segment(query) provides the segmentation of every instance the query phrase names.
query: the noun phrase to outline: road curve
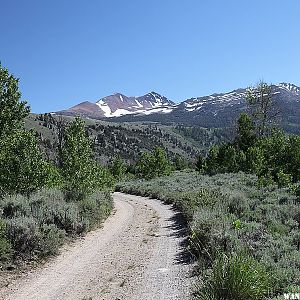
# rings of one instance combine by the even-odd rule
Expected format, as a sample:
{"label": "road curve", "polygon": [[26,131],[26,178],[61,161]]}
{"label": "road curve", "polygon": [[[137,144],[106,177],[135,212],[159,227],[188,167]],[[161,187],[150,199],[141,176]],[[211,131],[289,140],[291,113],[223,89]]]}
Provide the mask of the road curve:
{"label": "road curve", "polygon": [[53,300],[74,299],[125,300],[163,300],[188,299],[190,288],[190,265],[183,262],[183,242],[182,229],[178,224],[176,214],[169,205],[164,205],[160,201],[136,196],[114,193],[115,213],[107,219],[102,228],[89,233],[85,238],[78,240],[71,246],[67,246],[63,248],[60,255],[50,261],[45,265],[23,276],[0,290],[0,298],[8,300]]}

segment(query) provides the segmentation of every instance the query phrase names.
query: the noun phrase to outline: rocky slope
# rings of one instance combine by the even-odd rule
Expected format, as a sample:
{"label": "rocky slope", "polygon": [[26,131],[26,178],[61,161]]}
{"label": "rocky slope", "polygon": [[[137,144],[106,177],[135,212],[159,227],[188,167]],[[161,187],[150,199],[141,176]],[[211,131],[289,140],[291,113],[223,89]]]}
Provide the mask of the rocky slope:
{"label": "rocky slope", "polygon": [[175,103],[165,97],[158,94],[159,93],[152,92],[143,96],[137,97],[128,97],[122,94],[118,93],[103,98],[94,103],[87,101],[81,103],[75,106],[65,110],[58,112],[58,114],[69,115],[79,115],[87,117],[100,119],[105,118],[119,117],[125,115],[132,114],[147,115],[155,113],[169,113],[176,106]]}

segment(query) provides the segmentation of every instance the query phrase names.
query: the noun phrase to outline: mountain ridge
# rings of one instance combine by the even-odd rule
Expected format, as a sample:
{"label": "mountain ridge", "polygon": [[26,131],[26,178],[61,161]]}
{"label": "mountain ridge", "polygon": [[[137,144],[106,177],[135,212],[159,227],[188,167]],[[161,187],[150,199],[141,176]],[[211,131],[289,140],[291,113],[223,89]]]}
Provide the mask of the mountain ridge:
{"label": "mountain ridge", "polygon": [[[177,104],[165,97],[155,92],[151,92],[145,95],[137,97],[129,97],[119,93],[114,94],[103,98],[94,103],[85,101],[65,111],[58,112],[58,114],[75,115],[79,115],[90,118],[99,119],[104,119],[109,121],[120,122],[146,121],[166,123],[177,123],[189,125],[197,125],[205,127],[223,127],[230,126],[240,112],[246,108],[246,98],[247,88],[239,88],[226,93],[216,93],[204,96],[190,98]],[[292,83],[282,82],[272,86],[274,100],[281,110],[286,123],[291,123],[300,125],[300,88]]]}
{"label": "mountain ridge", "polygon": [[100,99],[94,103],[89,101],[85,101],[78,104],[68,109],[61,111],[57,112],[57,114],[69,115],[73,115],[77,114],[85,117],[98,118],[107,118],[118,117],[124,115],[138,113],[144,113],[146,114],[151,113],[160,112],[164,113],[168,108],[176,106],[174,102],[161,95],[153,91],[149,93],[142,96],[135,97],[131,96],[127,96],[121,93],[117,93],[104,97]]}

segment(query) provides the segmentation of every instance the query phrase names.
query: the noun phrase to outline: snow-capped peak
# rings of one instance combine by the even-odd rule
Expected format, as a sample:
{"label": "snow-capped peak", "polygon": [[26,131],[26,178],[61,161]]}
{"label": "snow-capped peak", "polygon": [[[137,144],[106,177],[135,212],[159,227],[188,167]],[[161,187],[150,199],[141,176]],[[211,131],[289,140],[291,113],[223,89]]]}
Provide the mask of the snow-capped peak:
{"label": "snow-capped peak", "polygon": [[105,117],[115,117],[130,114],[140,113],[141,114],[152,114],[151,109],[158,109],[158,110],[152,112],[159,112],[159,109],[160,108],[166,108],[161,112],[165,112],[168,107],[174,106],[174,103],[163,96],[155,92],[151,92],[143,96],[137,97],[128,97],[119,93],[116,93],[110,96],[105,97],[96,102],[96,104],[100,109]]}
{"label": "snow-capped peak", "polygon": [[281,89],[288,90],[286,91],[292,92],[298,95],[300,94],[300,90],[299,87],[296,86],[296,85],[289,83],[281,82],[283,83],[279,83],[278,86]]}

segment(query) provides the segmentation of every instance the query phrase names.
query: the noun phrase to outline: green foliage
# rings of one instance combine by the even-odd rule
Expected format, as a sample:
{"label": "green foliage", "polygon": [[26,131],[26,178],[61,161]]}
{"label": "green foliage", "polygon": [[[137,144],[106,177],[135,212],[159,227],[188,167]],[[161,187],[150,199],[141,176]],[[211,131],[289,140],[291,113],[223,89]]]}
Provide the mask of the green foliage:
{"label": "green foliage", "polygon": [[30,205],[29,205],[26,197],[21,195],[9,195],[2,199],[0,199],[0,207],[2,211],[2,217],[11,219],[12,218],[17,217],[28,216],[30,213]]}
{"label": "green foliage", "polygon": [[120,156],[118,155],[113,161],[109,167],[109,169],[114,178],[119,181],[123,179],[125,175],[127,168],[126,164],[124,162]]}
{"label": "green foliage", "polygon": [[113,203],[111,194],[107,192],[96,191],[86,199],[81,202],[80,205],[81,216],[86,220],[88,220],[88,225],[89,229],[91,229],[100,224],[110,213],[113,207]]}
{"label": "green foliage", "polygon": [[205,160],[202,164],[205,164],[205,172],[211,175],[219,173],[223,173],[243,171],[255,174],[259,176],[259,183],[261,187],[275,182],[281,187],[292,187],[292,184],[300,180],[300,137],[291,135],[289,136],[278,130],[273,130],[273,132],[263,137],[252,139],[251,137],[247,145],[247,138],[252,135],[246,134],[238,135],[233,143],[223,144],[219,146],[212,146]]}
{"label": "green foliage", "polygon": [[219,147],[217,146],[212,146],[210,149],[206,159],[206,172],[211,175],[218,173],[219,165]]}
{"label": "green foliage", "polygon": [[199,155],[196,162],[196,170],[201,173],[202,172],[204,171],[205,167],[205,158],[203,156]]}
{"label": "green foliage", "polygon": [[247,101],[249,114],[242,113],[237,121],[237,130],[235,139],[232,143],[222,144],[219,146],[214,145],[210,149],[205,161],[200,163],[206,166],[205,172],[210,175],[221,173],[236,172],[241,171],[253,173],[259,176],[259,186],[265,186],[276,182],[279,187],[289,187],[297,192],[294,184],[300,180],[300,136],[286,135],[281,131],[274,128],[277,115],[277,109],[274,105],[272,87],[261,81],[255,88],[250,88],[247,93]]}
{"label": "green foliage", "polygon": [[187,162],[181,155],[177,154],[176,154],[174,158],[173,165],[175,170],[182,170],[186,169],[188,165]]}
{"label": "green foliage", "polygon": [[21,217],[10,219],[6,221],[7,223],[7,235],[13,247],[14,251],[15,258],[30,259],[30,260],[49,255],[57,254],[59,248],[62,244],[64,240],[65,236],[65,231],[57,228],[53,223],[49,225],[45,224],[38,226],[37,222],[33,218]]}
{"label": "green foliage", "polygon": [[58,253],[59,248],[63,243],[65,239],[65,231],[58,228],[53,224],[48,225],[46,224],[42,224],[40,228],[40,235],[41,233],[39,244],[39,252],[40,250],[39,256],[43,256],[54,255]]}
{"label": "green foliage", "polygon": [[81,200],[92,191],[94,187],[92,162],[92,157],[91,142],[86,135],[84,126],[84,122],[80,119],[76,118],[65,131],[64,142],[61,155],[62,171],[63,177],[67,180],[66,185],[66,193],[68,198],[72,200]]}
{"label": "green foliage", "polygon": [[6,236],[6,223],[3,221],[5,220],[0,219],[0,262],[3,263],[4,263],[10,260],[12,256],[13,252],[11,243],[8,240]]}
{"label": "green foliage", "polygon": [[241,229],[242,225],[242,223],[240,219],[238,219],[234,221],[233,224],[234,228],[237,229]]}
{"label": "green foliage", "polygon": [[221,300],[219,299],[228,300],[254,300],[265,299],[270,288],[270,276],[264,267],[252,258],[242,255],[229,257],[223,255],[215,261],[213,265],[212,272],[208,274],[204,280],[205,282],[203,287],[201,287],[196,299],[203,300]]}
{"label": "green foliage", "polygon": [[57,190],[51,190],[42,190],[35,193],[27,200],[30,206],[31,214],[28,216],[31,216],[37,221],[40,226],[44,224],[52,224],[56,225],[60,229],[65,230],[68,234],[72,234],[79,233],[83,231],[82,226],[83,228],[80,215],[80,211],[77,204],[73,202],[67,202],[64,197],[64,195],[61,191]]}
{"label": "green foliage", "polygon": [[171,165],[167,157],[166,153],[162,148],[158,147],[152,152],[154,153],[143,153],[136,167],[138,176],[139,176],[143,178],[149,179],[161,176],[165,176],[170,175],[171,171]]}
{"label": "green foliage", "polygon": [[97,191],[82,201],[67,202],[62,191],[55,189],[44,189],[33,193],[28,197],[20,195],[15,195],[7,196],[0,200],[0,210],[2,214],[0,221],[0,252],[1,262],[20,259],[27,260],[31,260],[50,255],[56,254],[60,246],[64,241],[66,236],[72,237],[82,234],[100,224],[110,213],[113,207],[113,202],[110,192]]}
{"label": "green foliage", "polygon": [[102,166],[95,162],[95,163],[91,164],[93,165],[93,171],[94,177],[93,177],[95,184],[95,188],[93,191],[93,192],[99,190],[108,190],[113,191],[115,187],[115,181],[116,181],[112,174],[110,172],[108,168]]}
{"label": "green foliage", "polygon": [[221,171],[223,168],[225,172],[237,172],[239,169],[239,164],[238,166],[239,161],[238,156],[238,152],[233,146],[229,145],[221,145],[219,149],[219,160],[221,160],[224,162],[223,163],[220,167]]}
{"label": "green foliage", "polygon": [[263,137],[269,134],[272,130],[276,124],[277,119],[279,112],[275,104],[274,103],[272,86],[262,81],[254,87],[250,87],[247,92],[246,98],[248,105],[248,110],[250,114],[253,123],[255,127],[256,135],[259,137]]}
{"label": "green foliage", "polygon": [[1,193],[15,193],[28,194],[44,186],[54,186],[60,183],[60,177],[58,171],[52,166],[44,161],[40,152],[37,146],[36,139],[31,132],[23,130],[18,130],[8,136],[4,137],[0,140],[0,185],[2,190]]}
{"label": "green foliage", "polygon": [[[208,273],[220,255],[224,254],[230,259],[240,253],[247,253],[246,258],[250,255],[255,261],[251,266],[264,265],[268,273],[273,275],[270,290],[270,297],[281,294],[290,286],[296,286],[300,284],[300,258],[299,254],[300,244],[299,228],[300,224],[300,216],[299,199],[286,189],[275,186],[259,187],[257,183],[258,179],[255,175],[240,173],[235,174],[231,173],[214,175],[214,176],[201,175],[197,172],[174,172],[171,176],[152,179],[148,181],[135,181],[120,183],[116,188],[124,192],[158,198],[168,203],[172,203],[180,210],[187,221],[190,229],[189,250],[199,260],[199,270]],[[247,290],[249,286],[244,282],[237,290],[242,300],[245,295],[240,288]],[[210,277],[204,276],[204,286],[209,286]],[[228,285],[227,275],[221,280],[224,285]]]}
{"label": "green foliage", "polygon": [[254,145],[256,137],[254,124],[250,116],[245,113],[241,113],[241,114],[237,121],[237,133],[235,141],[235,145],[236,144],[238,149],[245,151],[249,148]]}
{"label": "green foliage", "polygon": [[0,65],[0,140],[4,136],[10,134],[14,131],[22,128],[23,123],[24,119],[29,113],[29,108],[26,102],[20,100],[21,94],[18,88],[18,84],[19,80],[12,75],[10,75],[8,70],[4,68]]}
{"label": "green foliage", "polygon": [[[114,179],[108,170],[98,165],[92,158],[91,142],[86,135],[83,121],[77,118],[66,130],[64,138],[58,146],[61,157],[58,158],[60,169],[44,160],[35,136],[32,131],[25,131],[22,120],[29,114],[29,109],[24,102],[20,101],[21,94],[18,90],[18,81],[4,69],[0,66],[0,213],[0,260],[1,266],[12,261],[36,259],[48,255],[56,254],[66,235],[73,236],[84,233],[93,226],[99,224],[112,210],[112,200],[109,193],[94,192],[100,189],[113,189]],[[50,115],[45,115],[46,123],[55,119]],[[64,188],[64,193],[56,189],[50,188]],[[96,193],[89,197],[93,192]]]}
{"label": "green foliage", "polygon": [[7,236],[11,243],[15,252],[15,255],[21,256],[24,259],[33,259],[36,257],[39,246],[39,241],[40,237],[39,230],[37,223],[33,218],[23,217],[18,217],[6,220],[7,226]]}
{"label": "green foliage", "polygon": [[3,68],[0,64],[0,197],[6,194],[15,193],[28,194],[44,186],[55,186],[60,184],[60,177],[57,170],[43,159],[37,144],[36,138],[33,133],[24,129],[24,119],[29,113],[29,108],[25,102],[20,101],[21,94],[18,89],[18,80],[13,75],[9,75],[8,70]]}
{"label": "green foliage", "polygon": [[278,186],[281,187],[286,187],[292,184],[292,176],[289,174],[284,173],[284,171],[280,170],[277,174],[277,178]]}
{"label": "green foliage", "polygon": [[91,140],[86,135],[84,123],[80,118],[76,118],[65,131],[64,142],[61,153],[62,173],[65,180],[65,190],[67,198],[71,200],[82,200],[96,189],[103,187],[105,185],[112,186],[111,182],[107,182],[108,177],[106,172],[103,171],[100,166],[97,165],[92,158]]}
{"label": "green foliage", "polygon": [[265,167],[265,158],[263,149],[262,149],[258,147],[249,147],[247,150],[246,154],[246,158],[245,162],[244,169],[252,173],[259,175],[262,173]]}

